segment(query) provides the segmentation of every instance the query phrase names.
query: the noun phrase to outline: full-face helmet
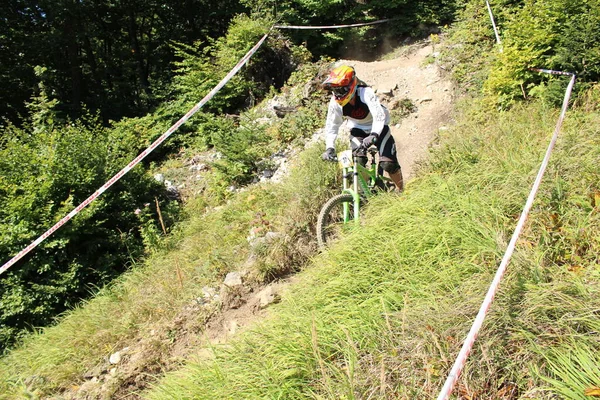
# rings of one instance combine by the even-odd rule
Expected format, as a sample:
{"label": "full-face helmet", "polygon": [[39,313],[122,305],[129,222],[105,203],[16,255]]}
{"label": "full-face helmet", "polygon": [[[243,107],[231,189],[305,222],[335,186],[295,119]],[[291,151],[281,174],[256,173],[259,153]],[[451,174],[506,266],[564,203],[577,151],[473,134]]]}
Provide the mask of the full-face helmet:
{"label": "full-face helmet", "polygon": [[323,87],[333,93],[336,102],[342,106],[346,105],[354,95],[358,84],[358,80],[356,76],[354,68],[346,65],[341,65],[341,66],[334,68],[329,74],[327,79],[323,83]]}

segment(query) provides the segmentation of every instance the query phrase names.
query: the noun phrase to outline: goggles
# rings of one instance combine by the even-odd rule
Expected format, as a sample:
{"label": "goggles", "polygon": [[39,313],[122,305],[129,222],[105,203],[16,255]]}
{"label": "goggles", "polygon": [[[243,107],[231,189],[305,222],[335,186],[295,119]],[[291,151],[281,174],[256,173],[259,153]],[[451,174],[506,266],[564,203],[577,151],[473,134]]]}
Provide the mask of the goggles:
{"label": "goggles", "polygon": [[341,87],[332,87],[331,89],[333,93],[337,98],[341,98],[345,96],[349,93],[350,87],[348,86],[345,86]]}

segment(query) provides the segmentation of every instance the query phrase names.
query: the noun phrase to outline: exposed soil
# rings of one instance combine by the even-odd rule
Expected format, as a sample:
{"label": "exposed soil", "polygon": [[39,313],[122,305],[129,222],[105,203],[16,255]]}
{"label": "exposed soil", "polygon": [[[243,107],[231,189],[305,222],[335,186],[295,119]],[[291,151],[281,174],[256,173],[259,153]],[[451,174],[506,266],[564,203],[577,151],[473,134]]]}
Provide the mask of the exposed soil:
{"label": "exposed soil", "polygon": [[[84,383],[63,394],[63,399],[140,399],[140,392],[166,371],[176,369],[185,359],[212,357],[209,344],[223,344],[232,336],[263,318],[269,304],[278,300],[280,292],[293,283],[292,277],[265,287],[238,286],[234,291],[224,286],[185,308],[174,321],[166,322],[146,337],[121,350],[119,355],[103,361],[86,375]],[[419,160],[426,156],[428,147],[435,142],[440,129],[444,129],[451,121],[453,90],[451,83],[443,75],[435,62],[435,49],[427,42],[406,47],[391,59],[373,62],[344,61],[355,67],[358,77],[372,86],[392,112],[392,134],[396,140],[400,163],[407,181],[414,177]]]}
{"label": "exposed soil", "polygon": [[398,108],[398,102],[414,105],[414,110],[400,120],[394,117],[394,110],[392,109],[392,120],[390,128],[395,139],[398,153],[398,158],[402,168],[405,179],[409,180],[415,175],[415,168],[419,161],[426,156],[428,147],[435,142],[440,129],[444,129],[451,121],[451,114],[453,95],[454,91],[450,80],[444,77],[444,73],[435,62],[435,48],[430,44],[420,43],[404,48],[401,54],[392,59],[373,62],[365,62],[347,61],[355,68],[358,77],[374,88],[382,101],[390,108]]}

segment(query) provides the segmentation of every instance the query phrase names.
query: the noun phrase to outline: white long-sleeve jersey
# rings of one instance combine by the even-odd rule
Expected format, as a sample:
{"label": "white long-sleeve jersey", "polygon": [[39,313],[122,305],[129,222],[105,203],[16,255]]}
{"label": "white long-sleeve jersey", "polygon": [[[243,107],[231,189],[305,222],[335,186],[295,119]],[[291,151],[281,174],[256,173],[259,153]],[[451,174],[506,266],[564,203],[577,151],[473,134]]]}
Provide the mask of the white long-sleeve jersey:
{"label": "white long-sleeve jersey", "polygon": [[356,94],[355,105],[347,104],[343,107],[338,104],[332,95],[328,108],[325,130],[326,136],[326,148],[335,148],[335,140],[337,137],[339,129],[344,120],[344,116],[348,121],[349,129],[358,128],[368,132],[380,134],[385,125],[389,124],[390,118],[389,111],[381,105],[377,97],[372,88],[361,86],[356,88]]}

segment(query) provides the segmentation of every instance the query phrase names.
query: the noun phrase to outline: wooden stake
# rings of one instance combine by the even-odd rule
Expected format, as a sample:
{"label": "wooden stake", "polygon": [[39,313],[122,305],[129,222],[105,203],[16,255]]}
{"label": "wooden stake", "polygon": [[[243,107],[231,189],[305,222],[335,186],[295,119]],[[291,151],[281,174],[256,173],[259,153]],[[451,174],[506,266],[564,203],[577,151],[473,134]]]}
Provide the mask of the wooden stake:
{"label": "wooden stake", "polygon": [[163,232],[165,235],[167,234],[162,216],[157,197],[155,197],[157,213],[158,213],[159,218]]}

